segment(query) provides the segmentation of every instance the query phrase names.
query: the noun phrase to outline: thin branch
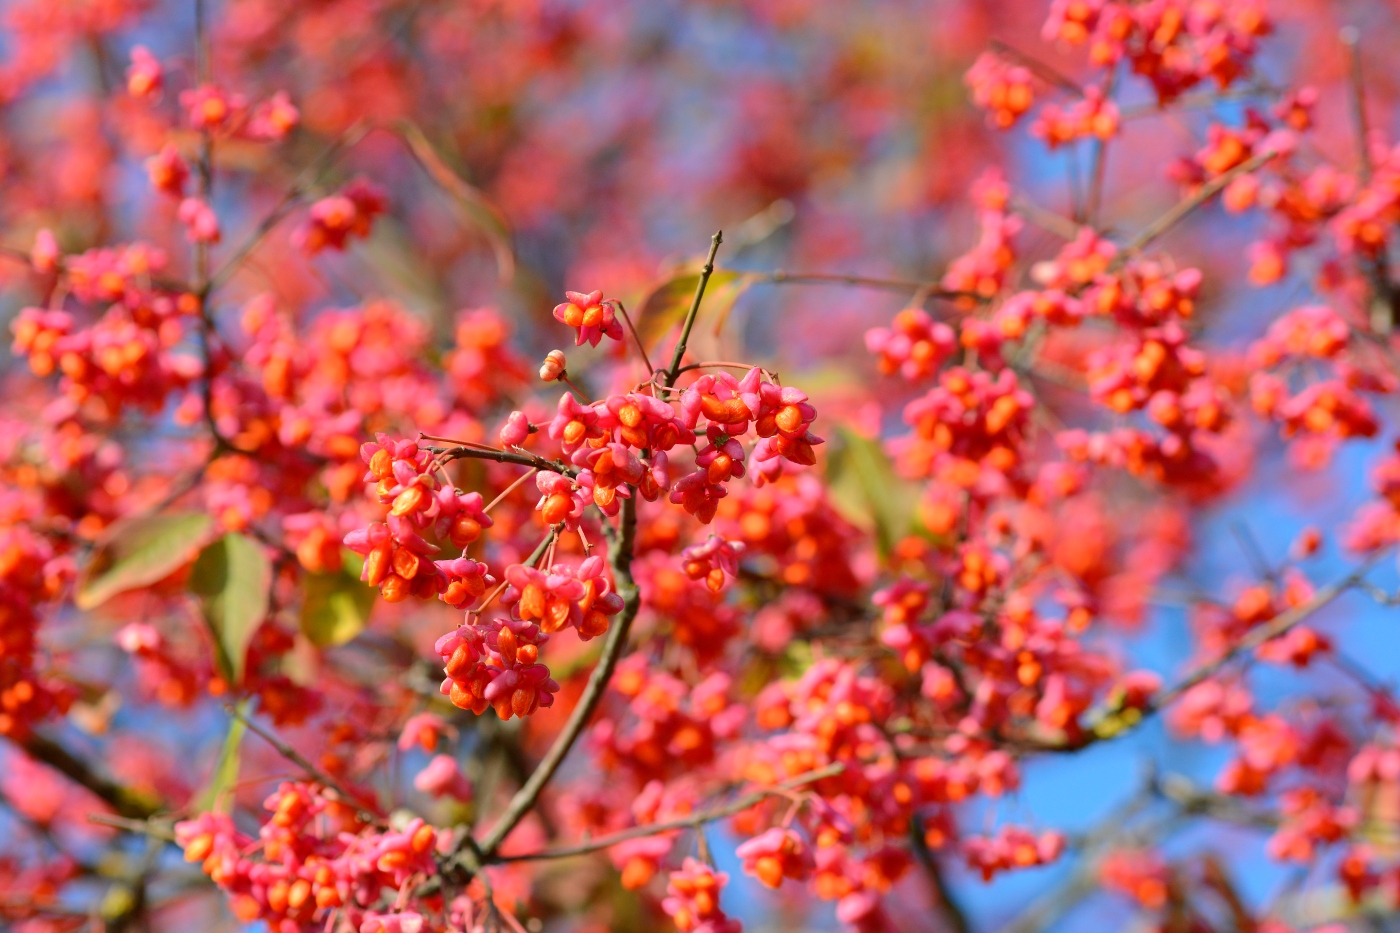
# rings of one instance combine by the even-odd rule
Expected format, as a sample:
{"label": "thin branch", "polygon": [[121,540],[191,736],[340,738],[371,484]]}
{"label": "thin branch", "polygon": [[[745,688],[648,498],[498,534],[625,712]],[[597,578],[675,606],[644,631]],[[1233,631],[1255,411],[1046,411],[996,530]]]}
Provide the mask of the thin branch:
{"label": "thin branch", "polygon": [[206,9],[206,0],[195,0],[194,16],[196,68],[196,78],[199,83],[207,83],[209,79],[210,63],[210,52],[208,40]]}
{"label": "thin branch", "polygon": [[[1091,226],[1097,226],[1105,186],[1108,140],[1096,136],[1091,145],[1091,159],[1090,184],[1084,219]],[[1119,69],[1115,66],[1110,69],[1106,82],[1104,98],[1109,100],[1113,98],[1118,79]]]}
{"label": "thin branch", "polygon": [[1071,78],[1052,66],[997,39],[992,39],[989,43],[990,48],[1001,56],[1012,60],[1033,72],[1044,81],[1078,97],[1082,97],[1084,93],[1083,88]]}
{"label": "thin branch", "polygon": [[1222,103],[1262,97],[1277,97],[1282,93],[1281,89],[1257,80],[1249,84],[1237,87],[1227,92],[1221,93],[1208,92],[1182,96],[1171,101],[1169,107],[1156,101],[1122,108],[1119,115],[1121,122],[1178,113],[1182,111],[1213,108]]}
{"label": "thin branch", "polygon": [[1147,246],[1169,230],[1196,209],[1207,202],[1237,178],[1258,169],[1277,155],[1272,149],[1256,155],[1201,185],[1193,195],[1181,201],[1145,228],[1127,244],[1120,256],[1124,261],[1128,257],[1141,252]]}
{"label": "thin branch", "polygon": [[1228,664],[1240,656],[1254,650],[1265,643],[1285,634],[1358,584],[1379,558],[1374,558],[1361,568],[1344,578],[1318,590],[1309,601],[1285,611],[1264,625],[1256,627],[1218,658],[1199,667],[1174,685],[1154,697],[1149,709],[1156,710],[1168,705],[1195,686],[1215,675]]}
{"label": "thin branch", "polygon": [[674,820],[636,826],[611,834],[572,845],[545,849],[513,855],[495,856],[491,861],[499,863],[567,858],[592,853],[626,841],[672,831],[698,827],[742,812],[758,804],[771,795],[783,793],[841,773],[846,768],[843,763],[835,763],[803,774],[770,787],[754,791],[727,804]]}
{"label": "thin branch", "polygon": [[1237,825],[1260,829],[1276,829],[1281,821],[1277,815],[1244,806],[1239,799],[1201,788],[1184,775],[1168,774],[1155,781],[1154,792],[1177,806],[1183,814],[1204,816]]}
{"label": "thin branch", "polygon": [[722,231],[717,231],[712,238],[706,261],[701,270],[694,296],[683,325],[682,331],[674,351],[671,363],[666,374],[664,383],[667,388],[673,386],[678,376],[687,344],[709,280],[714,271],[714,261],[723,238]]}
{"label": "thin branch", "polygon": [[1360,32],[1354,27],[1345,27],[1340,34],[1340,40],[1347,49],[1349,61],[1350,101],[1354,126],[1358,142],[1359,176],[1363,185],[1369,184],[1373,171],[1369,138],[1370,134],[1366,106],[1364,77],[1360,48]]}
{"label": "thin branch", "polygon": [[36,733],[32,733],[17,743],[29,756],[53,768],[87,789],[112,807],[120,816],[143,821],[164,809],[159,801],[115,782],[97,772],[59,743]]}
{"label": "thin branch", "polygon": [[1174,684],[1160,691],[1142,708],[1136,711],[1138,715],[1133,721],[1124,721],[1117,711],[1110,711],[1091,724],[1082,735],[1063,743],[1014,740],[1028,751],[1075,752],[1094,744],[1126,734],[1199,684],[1216,675],[1235,659],[1284,634],[1329,604],[1348,590],[1361,588],[1364,584],[1364,576],[1382,556],[1376,555],[1347,577],[1319,589],[1310,600],[1281,613],[1266,624],[1256,627],[1220,656],[1199,666]]}
{"label": "thin branch", "polygon": [[174,833],[170,828],[150,820],[142,820],[118,817],[100,813],[91,813],[87,815],[88,822],[116,828],[172,843],[176,841]]}
{"label": "thin branch", "polygon": [[968,917],[954,898],[941,867],[925,841],[923,819],[916,818],[910,822],[910,844],[916,857],[933,887],[938,909],[947,923],[948,928],[957,933],[970,933],[971,927]]}
{"label": "thin branch", "polygon": [[378,820],[380,815],[364,806],[361,795],[353,794],[337,780],[319,768],[295,749],[273,733],[259,725],[235,706],[231,705],[225,707],[230,715],[242,721],[248,729],[267,741],[279,754],[302,769],[316,782],[335,791],[345,802],[356,806],[365,813]]}
{"label": "thin branch", "polygon": [[1274,583],[1279,583],[1279,575],[1269,561],[1258,541],[1245,521],[1236,521],[1231,523],[1231,530],[1249,561],[1256,576]]}
{"label": "thin branch", "polygon": [[485,506],[482,511],[487,514],[497,505],[521,486],[538,472],[538,468],[533,468],[522,475],[507,487]]}
{"label": "thin branch", "polygon": [[1099,888],[1100,852],[1120,841],[1138,834],[1126,827],[1151,805],[1158,788],[1155,775],[1149,775],[1144,787],[1130,799],[1118,807],[1084,836],[1080,846],[1084,853],[1070,878],[1030,904],[1028,908],[1001,929],[1000,933],[1037,933],[1050,927]]}
{"label": "thin branch", "polygon": [[213,275],[206,286],[211,293],[221,287],[274,228],[319,181],[321,174],[345,152],[363,139],[374,127],[371,122],[361,119],[348,128],[310,165],[248,237]]}
{"label": "thin branch", "polygon": [[936,282],[892,279],[854,275],[821,273],[775,271],[769,272],[751,272],[735,270],[721,270],[735,272],[759,283],[802,285],[837,285],[923,294],[925,298],[952,300],[970,299],[982,301],[986,298],[975,293],[938,288]]}
{"label": "thin branch", "polygon": [[543,538],[522,564],[527,567],[536,568],[546,552],[558,538],[562,524],[557,524],[550,527],[549,533]]}
{"label": "thin branch", "polygon": [[459,446],[451,448],[425,447],[430,452],[449,460],[460,459],[482,459],[531,467],[540,470],[572,476],[577,472],[560,461],[550,461],[536,455],[521,452],[486,450],[473,447]]}
{"label": "thin branch", "polygon": [[617,664],[625,650],[630,629],[640,607],[641,597],[631,573],[636,527],[636,498],[623,499],[621,510],[621,531],[609,543],[609,560],[618,593],[623,597],[624,605],[608,633],[598,665],[594,669],[574,709],[554,743],[526,782],[511,800],[504,813],[487,833],[479,846],[482,853],[489,859],[511,831],[534,807],[542,791],[562,763],[602,700]]}
{"label": "thin branch", "polygon": [[1011,198],[1012,211],[1023,216],[1034,225],[1063,239],[1072,241],[1078,236],[1082,226],[1079,222],[1033,203],[1017,194]]}
{"label": "thin branch", "polygon": [[650,362],[642,341],[622,302],[615,299],[613,301],[624,321],[650,374],[654,374],[655,370]]}
{"label": "thin branch", "polygon": [[557,379],[567,385],[581,404],[586,405],[592,404],[591,398],[569,378],[568,370],[561,370]]}
{"label": "thin branch", "polygon": [[[1350,101],[1358,151],[1359,169],[1358,175],[1363,186],[1370,184],[1374,169],[1371,153],[1370,134],[1359,32],[1354,26],[1341,30],[1340,40],[1347,49],[1349,59]],[[1394,328],[1400,313],[1391,279],[1387,254],[1383,245],[1375,256],[1363,257],[1361,261],[1371,294],[1369,314],[1372,332],[1379,334],[1389,334]]]}
{"label": "thin branch", "polygon": [[[198,305],[198,336],[203,368],[202,397],[204,421],[215,443],[215,455],[228,451],[230,446],[220,433],[213,412],[213,381],[214,377],[213,346],[217,328],[209,307],[210,277],[209,243],[202,238],[194,244],[194,292]],[[212,132],[206,127],[201,132],[197,166],[199,198],[208,210],[212,210],[214,159],[214,144]],[[205,0],[195,0],[195,36],[197,81],[201,86],[210,82],[210,51],[206,17]]]}

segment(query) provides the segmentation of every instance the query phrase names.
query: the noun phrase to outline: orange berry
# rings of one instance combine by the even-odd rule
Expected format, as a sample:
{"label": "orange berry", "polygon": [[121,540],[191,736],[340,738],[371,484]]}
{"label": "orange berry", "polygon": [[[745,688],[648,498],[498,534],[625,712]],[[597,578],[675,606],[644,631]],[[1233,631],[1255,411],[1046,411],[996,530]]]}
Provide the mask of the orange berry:
{"label": "orange berry", "polygon": [[551,525],[561,523],[569,514],[573,504],[570,496],[561,492],[555,492],[547,498],[541,511],[545,523]]}

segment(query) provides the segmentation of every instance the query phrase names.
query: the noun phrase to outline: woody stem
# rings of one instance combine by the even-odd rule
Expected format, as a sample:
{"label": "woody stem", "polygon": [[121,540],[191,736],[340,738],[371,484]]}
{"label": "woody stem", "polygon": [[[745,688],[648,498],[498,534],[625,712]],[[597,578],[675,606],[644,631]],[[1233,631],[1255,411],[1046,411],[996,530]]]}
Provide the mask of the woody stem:
{"label": "woody stem", "polygon": [[714,270],[714,263],[719,247],[722,242],[722,231],[717,231],[712,240],[705,264],[702,268],[697,284],[696,291],[684,322],[681,335],[673,354],[672,360],[665,377],[665,387],[669,388],[673,386],[680,373],[681,366],[691,332],[696,318],[709,280]]}
{"label": "woody stem", "polygon": [[623,597],[623,608],[609,630],[599,662],[593,671],[575,708],[552,746],[508,805],[505,812],[479,844],[479,851],[489,860],[514,827],[534,808],[540,795],[568,754],[602,700],[617,664],[625,650],[630,629],[640,607],[640,593],[632,578],[631,569],[636,529],[635,496],[622,500],[620,530],[610,536],[608,555],[618,594]]}

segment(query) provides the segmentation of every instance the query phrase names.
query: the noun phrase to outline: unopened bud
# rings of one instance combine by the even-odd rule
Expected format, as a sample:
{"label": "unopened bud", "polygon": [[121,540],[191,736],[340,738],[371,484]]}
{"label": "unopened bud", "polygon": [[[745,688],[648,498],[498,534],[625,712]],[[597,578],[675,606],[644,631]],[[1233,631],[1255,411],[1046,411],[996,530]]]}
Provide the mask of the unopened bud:
{"label": "unopened bud", "polygon": [[[508,448],[523,445],[532,431],[527,417],[523,412],[513,411],[508,417],[499,434],[501,445]],[[544,372],[542,368],[542,378]]]}
{"label": "unopened bud", "polygon": [[540,378],[545,382],[558,380],[564,373],[566,368],[566,359],[564,353],[559,350],[551,350],[541,365],[539,372]]}

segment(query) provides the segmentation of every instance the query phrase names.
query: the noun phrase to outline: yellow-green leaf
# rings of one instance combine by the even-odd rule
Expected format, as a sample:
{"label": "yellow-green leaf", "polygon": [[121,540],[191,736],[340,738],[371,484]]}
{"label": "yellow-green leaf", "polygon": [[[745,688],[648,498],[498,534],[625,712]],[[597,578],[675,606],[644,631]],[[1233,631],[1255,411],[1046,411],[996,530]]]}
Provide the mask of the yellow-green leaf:
{"label": "yellow-green leaf", "polygon": [[191,590],[201,596],[206,618],[216,639],[219,650],[221,673],[234,684],[242,679],[248,644],[267,614],[272,574],[270,562],[262,545],[244,534],[230,532],[203,550],[196,562],[191,578]]}
{"label": "yellow-green leaf", "polygon": [[178,513],[142,517],[117,524],[95,555],[78,587],[75,602],[80,609],[92,609],[118,594],[156,583],[187,563],[207,541],[214,522],[208,515],[193,513]]}
{"label": "yellow-green leaf", "polygon": [[199,797],[195,807],[196,811],[207,811],[215,808],[222,800],[231,806],[233,798],[224,796],[236,785],[240,768],[239,750],[246,730],[245,716],[247,711],[248,700],[239,703],[239,714],[230,718],[228,730],[218,762],[208,784]]}
{"label": "yellow-green leaf", "polygon": [[[652,348],[673,329],[682,323],[692,303],[700,277],[700,265],[690,265],[682,268],[653,287],[638,305],[636,323],[642,343]],[[751,275],[727,270],[715,270],[709,279],[700,314],[721,326],[737,300],[755,281]]]}
{"label": "yellow-green leaf", "polygon": [[847,518],[860,526],[873,531],[882,554],[888,555],[894,546],[910,532],[918,501],[918,488],[898,476],[880,444],[843,427],[834,429],[833,447],[828,460],[828,476],[830,492],[837,507]]}
{"label": "yellow-green leaf", "polygon": [[350,641],[366,626],[377,592],[358,579],[360,560],[359,556],[347,552],[343,570],[337,573],[311,574],[306,577],[301,619],[303,633],[311,642],[319,647],[337,646]]}
{"label": "yellow-green leaf", "polygon": [[415,158],[432,179],[452,198],[452,202],[463,220],[484,235],[492,247],[495,255],[500,281],[507,284],[514,277],[515,261],[510,230],[504,215],[480,190],[466,182],[458,173],[451,168],[417,125],[410,120],[402,120],[397,125],[399,133]]}

